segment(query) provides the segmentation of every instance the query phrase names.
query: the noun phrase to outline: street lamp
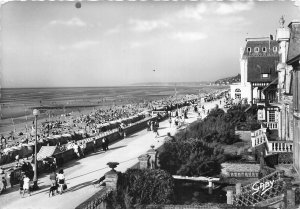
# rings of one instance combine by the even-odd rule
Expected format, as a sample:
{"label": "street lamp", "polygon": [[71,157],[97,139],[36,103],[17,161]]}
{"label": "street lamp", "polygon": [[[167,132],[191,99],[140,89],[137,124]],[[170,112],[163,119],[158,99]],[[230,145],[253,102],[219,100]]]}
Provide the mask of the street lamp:
{"label": "street lamp", "polygon": [[39,110],[38,109],[34,109],[33,112],[34,117],[35,115],[35,147],[34,162],[34,169],[35,167],[34,171],[33,184],[33,188],[34,190],[38,189],[37,180],[37,118],[39,114]]}

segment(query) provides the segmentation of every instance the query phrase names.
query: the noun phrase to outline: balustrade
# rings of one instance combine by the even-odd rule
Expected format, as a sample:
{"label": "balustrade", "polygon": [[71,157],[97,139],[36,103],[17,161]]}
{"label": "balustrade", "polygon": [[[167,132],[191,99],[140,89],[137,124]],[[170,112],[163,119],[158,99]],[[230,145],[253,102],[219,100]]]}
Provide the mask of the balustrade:
{"label": "balustrade", "polygon": [[293,143],[289,141],[272,141],[268,142],[269,153],[270,152],[292,152],[293,150]]}
{"label": "balustrade", "polygon": [[271,130],[277,130],[278,128],[278,122],[265,122],[265,125]]}
{"label": "balustrade", "polygon": [[255,131],[252,131],[251,134],[252,147],[255,147],[260,145],[264,143],[267,139],[265,132],[266,132],[266,128],[262,128]]}

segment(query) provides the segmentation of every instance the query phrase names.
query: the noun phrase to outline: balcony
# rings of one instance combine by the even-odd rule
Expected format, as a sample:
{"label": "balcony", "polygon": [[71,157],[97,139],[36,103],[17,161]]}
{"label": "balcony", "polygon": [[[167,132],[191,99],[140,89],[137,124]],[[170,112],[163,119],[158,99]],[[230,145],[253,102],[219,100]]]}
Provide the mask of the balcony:
{"label": "balcony", "polygon": [[288,152],[292,152],[293,150],[293,142],[291,141],[268,141],[267,145],[268,145],[269,152],[274,153]]}
{"label": "balcony", "polygon": [[266,134],[266,128],[261,128],[255,131],[251,131],[251,137],[252,147],[255,147],[260,145],[266,142],[267,137]]}
{"label": "balcony", "polygon": [[267,127],[271,130],[277,130],[278,128],[278,122],[264,122],[264,123],[266,126]]}
{"label": "balcony", "polygon": [[[277,140],[273,141],[269,140],[273,137],[268,136],[270,137],[268,140],[268,137],[266,133],[266,128],[261,128],[255,131],[251,131],[251,137],[252,147],[256,147],[266,142],[268,150],[267,151],[268,154],[281,153],[289,153],[293,151],[293,141],[279,141]],[[273,122],[269,124],[271,124],[275,127],[274,123],[273,125]]]}
{"label": "balcony", "polygon": [[265,99],[253,98],[253,104],[258,104],[262,105],[267,104],[277,103],[278,101],[278,99],[277,98],[273,99]]}

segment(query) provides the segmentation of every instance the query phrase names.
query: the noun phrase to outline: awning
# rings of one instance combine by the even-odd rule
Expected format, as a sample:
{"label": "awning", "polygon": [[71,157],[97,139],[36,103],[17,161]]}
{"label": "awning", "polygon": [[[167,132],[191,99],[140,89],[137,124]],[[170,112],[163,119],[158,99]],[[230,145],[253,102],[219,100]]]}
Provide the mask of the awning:
{"label": "awning", "polygon": [[40,160],[42,160],[48,157],[50,157],[59,152],[58,148],[56,147],[58,146],[42,146],[40,150],[37,155],[37,159]]}

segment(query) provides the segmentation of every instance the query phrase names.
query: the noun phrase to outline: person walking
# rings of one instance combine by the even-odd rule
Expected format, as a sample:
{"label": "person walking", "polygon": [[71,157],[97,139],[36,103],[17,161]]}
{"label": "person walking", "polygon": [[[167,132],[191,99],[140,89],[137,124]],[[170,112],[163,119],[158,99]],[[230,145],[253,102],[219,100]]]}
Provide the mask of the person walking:
{"label": "person walking", "polygon": [[22,197],[24,197],[26,191],[27,193],[28,191],[29,196],[31,196],[30,189],[30,181],[29,177],[25,174],[24,173],[23,186],[23,193]]}
{"label": "person walking", "polygon": [[107,152],[106,151],[106,145],[105,142],[106,144],[106,139],[104,138],[102,138],[102,147],[103,151]]}
{"label": "person walking", "polygon": [[62,194],[63,192],[63,187],[65,183],[65,178],[63,169],[60,169],[58,175],[57,173],[58,188],[58,193]]}
{"label": "person walking", "polygon": [[21,196],[23,193],[24,178],[24,174],[22,171],[19,181],[19,192]]}
{"label": "person walking", "polygon": [[170,127],[171,129],[172,122],[172,118],[170,116],[169,121]]}
{"label": "person walking", "polygon": [[108,138],[105,138],[105,149],[108,150],[109,148],[108,149],[109,142]]}
{"label": "person walking", "polygon": [[50,174],[49,179],[50,177],[51,185],[52,186],[56,186],[57,183],[56,179],[57,181],[57,175],[54,169]]}
{"label": "person walking", "polygon": [[154,121],[153,127],[153,131],[156,135],[155,137],[156,139],[159,135],[158,130],[159,125],[157,121],[155,123]]}

